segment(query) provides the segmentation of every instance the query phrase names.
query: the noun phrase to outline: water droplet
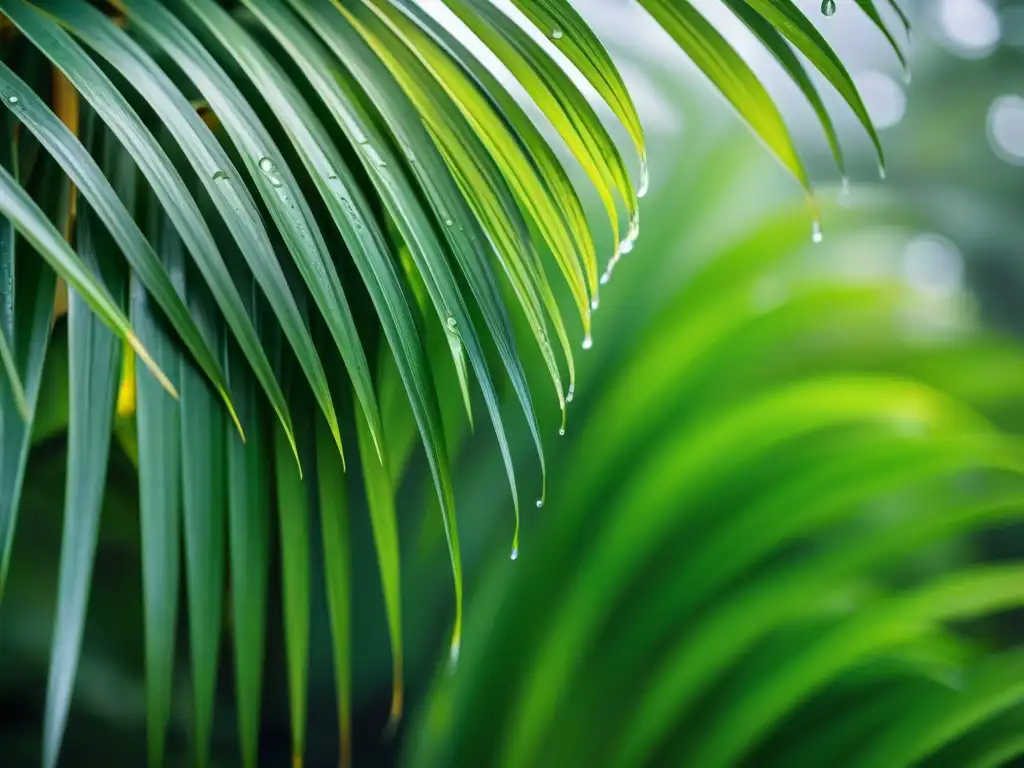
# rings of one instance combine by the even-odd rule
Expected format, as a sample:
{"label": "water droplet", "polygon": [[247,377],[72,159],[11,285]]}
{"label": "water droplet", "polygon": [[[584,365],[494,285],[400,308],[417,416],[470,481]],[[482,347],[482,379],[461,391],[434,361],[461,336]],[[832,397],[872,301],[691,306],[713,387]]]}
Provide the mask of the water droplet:
{"label": "water droplet", "polygon": [[842,179],[839,197],[840,204],[847,207],[850,203],[852,198],[852,189],[850,179],[844,176]]}
{"label": "water droplet", "polygon": [[646,154],[641,156],[640,163],[640,183],[637,192],[637,198],[644,198],[649,189],[650,177],[648,164]]}
{"label": "water droplet", "polygon": [[567,403],[573,402],[574,396],[574,385],[571,384],[566,394],[565,399]]}
{"label": "water droplet", "polygon": [[514,547],[511,552],[510,559],[515,562],[518,558],[519,552],[518,547]]}
{"label": "water droplet", "polygon": [[276,172],[276,164],[268,157],[264,157],[260,159],[258,164],[261,171],[266,174],[271,174]]}
{"label": "water droplet", "polygon": [[537,499],[536,504],[537,508],[542,508],[544,504],[544,503],[543,499]]}
{"label": "water droplet", "polygon": [[879,176],[881,180],[886,180],[887,176],[887,172],[884,165],[879,164],[878,170]]}
{"label": "water droplet", "polygon": [[595,296],[591,301],[590,305],[592,310],[596,311],[599,307],[599,301],[598,297]]}
{"label": "water droplet", "polygon": [[448,315],[446,322],[448,329],[454,331],[457,329],[458,323],[454,316]]}
{"label": "water droplet", "polygon": [[566,432],[566,431],[565,427],[560,427],[559,430],[559,436],[564,436]]}
{"label": "water droplet", "polygon": [[17,104],[20,100],[18,96],[16,95],[12,95],[8,97],[8,102],[12,104]]}
{"label": "water droplet", "polygon": [[816,244],[821,243],[823,239],[823,235],[821,226],[820,222],[816,220],[812,226],[812,242]]}
{"label": "water droplet", "polygon": [[593,346],[593,341],[592,336],[588,333],[585,337],[582,343],[582,348],[585,350],[590,350]]}
{"label": "water droplet", "polygon": [[599,281],[601,285],[605,285],[610,281],[611,275],[610,270],[606,270],[601,276]]}
{"label": "water droplet", "polygon": [[458,662],[460,654],[461,646],[459,641],[453,641],[450,650],[450,663],[452,667],[456,666]]}
{"label": "water droplet", "polygon": [[621,256],[628,254],[634,249],[635,243],[635,239],[631,236],[625,239],[619,244],[618,255]]}
{"label": "water droplet", "polygon": [[821,12],[824,16],[829,17],[833,16],[836,11],[836,4],[835,0],[823,0],[821,4]]}
{"label": "water droplet", "polygon": [[560,40],[563,36],[563,31],[559,28],[555,27],[551,32],[550,37],[553,40]]}
{"label": "water droplet", "polygon": [[452,219],[450,218],[445,218],[444,222],[447,227],[452,227],[454,223]]}
{"label": "water droplet", "polygon": [[217,170],[212,176],[212,180],[217,181],[223,181],[228,179],[227,174],[222,170]]}
{"label": "water droplet", "polygon": [[283,186],[283,182],[280,176],[274,175],[269,177],[269,181],[272,187],[276,188],[280,188]]}
{"label": "water droplet", "polygon": [[338,180],[339,178],[338,174],[332,171],[328,173],[328,179],[333,180]]}

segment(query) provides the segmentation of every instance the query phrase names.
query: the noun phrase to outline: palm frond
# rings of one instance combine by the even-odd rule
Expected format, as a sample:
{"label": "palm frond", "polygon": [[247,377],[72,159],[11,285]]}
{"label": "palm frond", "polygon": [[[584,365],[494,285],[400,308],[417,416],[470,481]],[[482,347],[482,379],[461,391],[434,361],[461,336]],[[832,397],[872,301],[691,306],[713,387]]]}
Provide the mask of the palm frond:
{"label": "palm frond", "polygon": [[[648,188],[649,168],[640,117],[611,57],[581,15],[565,0],[513,0],[526,26],[487,0],[445,0],[445,5],[509,71],[569,150],[563,159],[503,83],[427,10],[407,0],[184,0],[0,0],[0,102],[4,106],[0,182],[0,278],[12,283],[3,296],[2,465],[0,469],[0,591],[7,567],[52,312],[54,273],[73,289],[71,437],[74,488],[99,482],[112,428],[107,413],[121,361],[110,336],[87,357],[79,333],[100,334],[82,314],[82,301],[147,364],[135,377],[151,763],[161,762],[170,710],[179,566],[183,537],[195,699],[197,760],[206,760],[226,577],[230,573],[242,752],[245,765],[256,763],[270,543],[269,504],[276,497],[280,522],[295,755],[302,756],[309,629],[310,506],[320,504],[340,702],[348,700],[348,604],[343,425],[353,423],[370,509],[394,657],[393,718],[402,712],[402,642],[394,494],[415,432],[422,440],[447,538],[455,595],[451,653],[457,658],[462,636],[462,571],[448,444],[455,427],[442,421],[438,377],[452,369],[471,422],[473,374],[500,449],[515,516],[512,556],[518,552],[521,486],[501,405],[502,383],[508,382],[525,418],[540,466],[539,506],[548,492],[543,430],[514,329],[520,310],[554,387],[562,418],[575,392],[576,366],[560,295],[569,295],[587,350],[601,285],[640,235],[639,201]],[[781,115],[750,67],[690,0],[642,0],[641,4],[671,35],[811,196],[809,179]],[[836,89],[883,152],[851,79],[828,43],[790,0],[726,2],[761,39],[815,107],[842,170],[842,155],[830,117],[791,46]],[[59,595],[58,620],[69,622],[68,645],[55,655],[47,714],[46,765],[57,761],[80,646],[100,498],[90,485],[85,509],[67,513],[67,585]],[[62,72],[97,135],[65,126],[41,70]],[[111,274],[85,266],[97,224],[110,236],[116,271],[128,275],[128,312],[115,299]],[[633,146],[624,153],[573,77],[584,78],[617,118]],[[385,441],[384,395],[406,400],[413,416],[404,438]],[[590,222],[568,167],[577,162],[603,209],[610,233]],[[78,229],[60,232],[75,214],[63,177],[82,195]],[[873,2],[857,2],[895,45]],[[78,461],[86,446],[96,448],[82,478]],[[430,350],[431,338],[443,338],[443,355]],[[84,393],[104,392],[101,410]]]}

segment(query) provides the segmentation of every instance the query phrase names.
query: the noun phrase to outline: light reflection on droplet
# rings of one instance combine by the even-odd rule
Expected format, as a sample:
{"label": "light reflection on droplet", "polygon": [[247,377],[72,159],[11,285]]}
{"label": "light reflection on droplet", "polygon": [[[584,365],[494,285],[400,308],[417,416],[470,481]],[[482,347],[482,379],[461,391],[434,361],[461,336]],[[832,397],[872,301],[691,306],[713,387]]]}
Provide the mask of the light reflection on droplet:
{"label": "light reflection on droplet", "polygon": [[1013,164],[1024,165],[1024,97],[1014,94],[1007,94],[998,97],[993,101],[988,113],[987,124],[989,140],[996,153],[1005,161]]}
{"label": "light reflection on droplet", "polygon": [[593,346],[593,341],[592,336],[588,333],[585,337],[582,343],[582,348],[585,350],[590,350]]}

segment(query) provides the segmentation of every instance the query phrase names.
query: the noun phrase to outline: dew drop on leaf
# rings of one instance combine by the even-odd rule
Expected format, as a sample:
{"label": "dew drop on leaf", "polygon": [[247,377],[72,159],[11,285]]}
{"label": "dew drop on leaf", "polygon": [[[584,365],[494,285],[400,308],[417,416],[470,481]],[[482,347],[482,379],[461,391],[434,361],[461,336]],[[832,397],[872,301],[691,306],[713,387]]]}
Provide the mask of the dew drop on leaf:
{"label": "dew drop on leaf", "polygon": [[223,181],[228,179],[227,174],[222,170],[217,170],[212,176],[212,180],[217,181]]}
{"label": "dew drop on leaf", "polygon": [[454,316],[448,315],[446,322],[448,329],[454,331],[457,329],[458,323]]}
{"label": "dew drop on leaf", "polygon": [[823,239],[823,235],[821,225],[819,221],[815,221],[812,226],[812,242],[816,244],[821,243]]}
{"label": "dew drop on leaf", "polygon": [[518,547],[514,547],[511,552],[510,557],[511,560],[514,561],[518,559],[519,552]]}
{"label": "dew drop on leaf", "polygon": [[593,341],[592,336],[588,333],[585,337],[582,343],[582,348],[585,350],[590,350],[593,346]]}
{"label": "dew drop on leaf", "polygon": [[12,95],[8,97],[8,102],[12,104],[17,104],[19,101],[19,97],[16,95]]}
{"label": "dew drop on leaf", "polygon": [[821,12],[824,16],[829,17],[833,16],[836,11],[836,4],[835,0],[823,0],[821,7]]}
{"label": "dew drop on leaf", "polygon": [[556,27],[551,31],[550,38],[553,40],[560,40],[563,36],[563,32],[561,29]]}

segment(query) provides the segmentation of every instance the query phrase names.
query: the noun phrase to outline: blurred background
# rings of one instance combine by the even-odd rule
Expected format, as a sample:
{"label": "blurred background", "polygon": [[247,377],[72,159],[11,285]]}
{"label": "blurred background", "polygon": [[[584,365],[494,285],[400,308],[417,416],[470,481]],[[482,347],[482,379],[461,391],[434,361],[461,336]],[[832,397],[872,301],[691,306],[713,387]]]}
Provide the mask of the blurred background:
{"label": "blurred background", "polygon": [[[715,1],[693,0],[727,33],[778,99],[818,192],[824,241],[812,243],[812,213],[799,188],[750,135],[660,28],[629,0],[592,0],[576,4],[614,54],[644,122],[652,168],[639,239],[602,291],[591,350],[578,353],[577,385],[565,436],[559,436],[556,402],[537,403],[548,434],[549,497],[543,508],[526,506],[518,560],[509,560],[513,517],[493,436],[457,423],[459,391],[447,391],[467,589],[467,623],[459,665],[447,663],[453,608],[443,530],[419,452],[411,451],[397,492],[402,551],[407,717],[395,735],[384,734],[391,694],[390,650],[365,501],[353,471],[355,765],[371,766],[786,765],[1013,765],[1024,729],[1022,640],[1024,580],[1012,564],[1024,554],[1024,463],[1014,435],[1024,424],[1024,2],[1012,0],[902,0],[914,27],[909,41],[885,2],[877,3],[910,64],[911,78],[871,22],[848,0],[825,18],[816,0],[799,2],[848,64],[882,138],[888,162],[884,181],[867,137],[823,81],[816,81],[835,118],[848,160],[845,184],[811,108],[752,36]],[[83,654],[64,750],[67,765],[135,765],[146,754],[136,480],[130,459],[117,447],[111,465]],[[50,392],[30,462],[0,629],[0,766],[37,764],[60,539],[64,456],[61,391]],[[284,765],[291,759],[279,588],[272,585],[261,743],[263,765]],[[328,627],[321,588],[314,616],[308,766],[334,765],[338,761]],[[171,765],[189,765],[188,631],[182,620]],[[237,764],[231,663],[224,657],[214,738],[217,765]],[[508,424],[519,451],[523,486],[540,485],[525,429],[509,409]],[[539,393],[545,376],[539,355],[527,359]],[[966,594],[954,608],[934,595]]]}

